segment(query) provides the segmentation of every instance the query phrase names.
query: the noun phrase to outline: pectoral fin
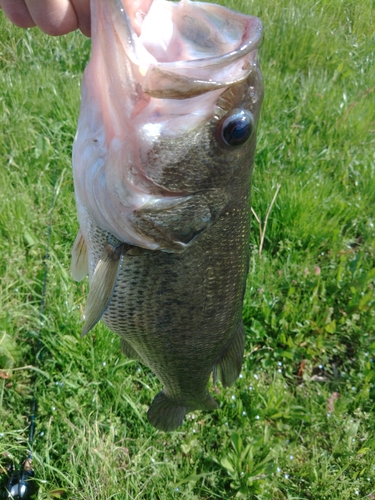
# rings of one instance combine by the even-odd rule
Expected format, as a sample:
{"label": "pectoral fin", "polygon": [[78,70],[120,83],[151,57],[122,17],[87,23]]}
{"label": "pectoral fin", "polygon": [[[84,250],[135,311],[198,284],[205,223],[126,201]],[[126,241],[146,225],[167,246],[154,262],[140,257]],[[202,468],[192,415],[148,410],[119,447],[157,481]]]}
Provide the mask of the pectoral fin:
{"label": "pectoral fin", "polygon": [[85,318],[85,322],[82,331],[81,336],[86,335],[95,325],[99,321],[106,310],[109,304],[113,294],[117,279],[122,263],[124,251],[124,244],[117,247],[107,244],[100,259],[97,264],[90,283],[90,289],[87,300],[84,314]]}
{"label": "pectoral fin", "polygon": [[82,281],[86,277],[88,273],[88,260],[87,247],[82,233],[80,229],[74,242],[71,252],[72,256],[71,269],[72,275],[74,280],[78,282]]}

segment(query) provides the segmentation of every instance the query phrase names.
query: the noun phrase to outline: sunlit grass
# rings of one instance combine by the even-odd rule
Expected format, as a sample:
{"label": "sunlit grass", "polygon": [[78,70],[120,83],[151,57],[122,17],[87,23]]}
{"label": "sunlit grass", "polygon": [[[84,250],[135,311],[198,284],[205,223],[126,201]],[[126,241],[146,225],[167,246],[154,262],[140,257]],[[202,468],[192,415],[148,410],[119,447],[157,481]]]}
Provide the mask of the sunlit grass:
{"label": "sunlit grass", "polygon": [[[78,33],[54,40],[35,30],[24,31],[14,28],[0,15],[0,233],[1,237],[0,340],[0,368],[8,368],[7,378],[0,379],[2,465],[11,460],[17,466],[24,457],[28,439],[28,417],[34,389],[38,400],[37,426],[34,442],[34,466],[41,487],[39,499],[55,498],[62,494],[71,499],[226,499],[237,497],[266,500],[301,499],[327,500],[375,497],[375,426],[374,422],[375,374],[374,296],[375,274],[375,64],[374,9],[371,0],[358,2],[322,1],[270,2],[232,0],[226,5],[261,17],[265,33],[260,55],[266,90],[260,125],[253,183],[253,208],[263,223],[276,188],[282,184],[269,218],[261,257],[258,222],[252,220],[250,275],[243,313],[248,336],[242,376],[231,389],[212,388],[220,407],[217,412],[192,414],[178,431],[167,435],[154,430],[147,422],[146,410],[161,385],[148,369],[121,356],[118,339],[101,324],[85,339],[79,339],[82,309],[87,293],[87,283],[77,284],[70,277],[70,249],[78,230],[71,172],[71,147],[77,121],[81,74],[89,56],[90,42]],[[49,251],[44,310],[42,304],[45,254]],[[38,377],[33,369],[38,337],[41,341]]]}

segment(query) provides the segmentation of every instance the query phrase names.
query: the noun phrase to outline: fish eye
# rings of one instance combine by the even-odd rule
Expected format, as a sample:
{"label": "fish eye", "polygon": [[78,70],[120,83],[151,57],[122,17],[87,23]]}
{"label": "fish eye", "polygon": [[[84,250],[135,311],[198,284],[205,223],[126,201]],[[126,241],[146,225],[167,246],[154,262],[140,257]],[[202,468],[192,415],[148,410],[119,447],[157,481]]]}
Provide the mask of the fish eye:
{"label": "fish eye", "polygon": [[220,128],[219,133],[220,137],[224,144],[231,147],[235,146],[239,146],[245,143],[251,136],[254,130],[254,121],[252,113],[244,109],[235,109],[230,112],[221,122],[219,125]]}

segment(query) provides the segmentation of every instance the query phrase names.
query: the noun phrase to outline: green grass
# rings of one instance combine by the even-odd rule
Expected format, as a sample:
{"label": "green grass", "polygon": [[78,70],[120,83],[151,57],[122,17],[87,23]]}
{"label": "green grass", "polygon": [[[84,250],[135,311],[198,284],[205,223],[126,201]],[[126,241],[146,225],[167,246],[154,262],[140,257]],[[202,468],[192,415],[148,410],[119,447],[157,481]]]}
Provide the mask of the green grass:
{"label": "green grass", "polygon": [[[154,430],[147,422],[146,409],[161,386],[150,370],[121,356],[118,338],[99,324],[92,335],[80,340],[81,313],[87,294],[88,283],[75,284],[70,277],[70,249],[78,229],[71,172],[71,148],[77,120],[81,74],[89,56],[90,42],[77,33],[54,40],[36,30],[20,31],[0,16],[0,249],[0,368],[7,368],[8,378],[0,378],[0,442],[1,464],[24,459],[28,436],[28,417],[34,389],[38,400],[37,425],[34,444],[34,464],[42,499],[63,497],[69,499],[220,499],[241,498],[265,500],[303,499],[316,500],[375,498],[375,312],[375,72],[374,1],[304,0],[271,2],[231,0],[227,5],[262,18],[265,35],[260,55],[266,91],[260,126],[253,186],[253,208],[263,222],[278,184],[282,184],[269,218],[263,249],[259,257],[259,227],[254,217],[252,223],[250,276],[243,312],[247,334],[246,352],[241,377],[232,389],[211,388],[221,406],[217,412],[192,414],[178,431],[167,435]],[[45,303],[41,316],[44,274],[44,255],[50,247]],[[35,379],[35,350],[41,338],[40,373]]]}

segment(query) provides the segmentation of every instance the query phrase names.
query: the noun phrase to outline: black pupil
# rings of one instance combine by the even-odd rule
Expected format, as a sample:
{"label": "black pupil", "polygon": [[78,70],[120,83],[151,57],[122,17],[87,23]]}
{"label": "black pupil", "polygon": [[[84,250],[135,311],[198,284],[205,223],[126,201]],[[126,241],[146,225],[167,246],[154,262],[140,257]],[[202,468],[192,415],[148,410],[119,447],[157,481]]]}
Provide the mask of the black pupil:
{"label": "black pupil", "polygon": [[232,146],[238,146],[244,144],[250,136],[252,132],[252,121],[250,113],[244,111],[240,111],[225,119],[223,123],[222,136],[226,144]]}

